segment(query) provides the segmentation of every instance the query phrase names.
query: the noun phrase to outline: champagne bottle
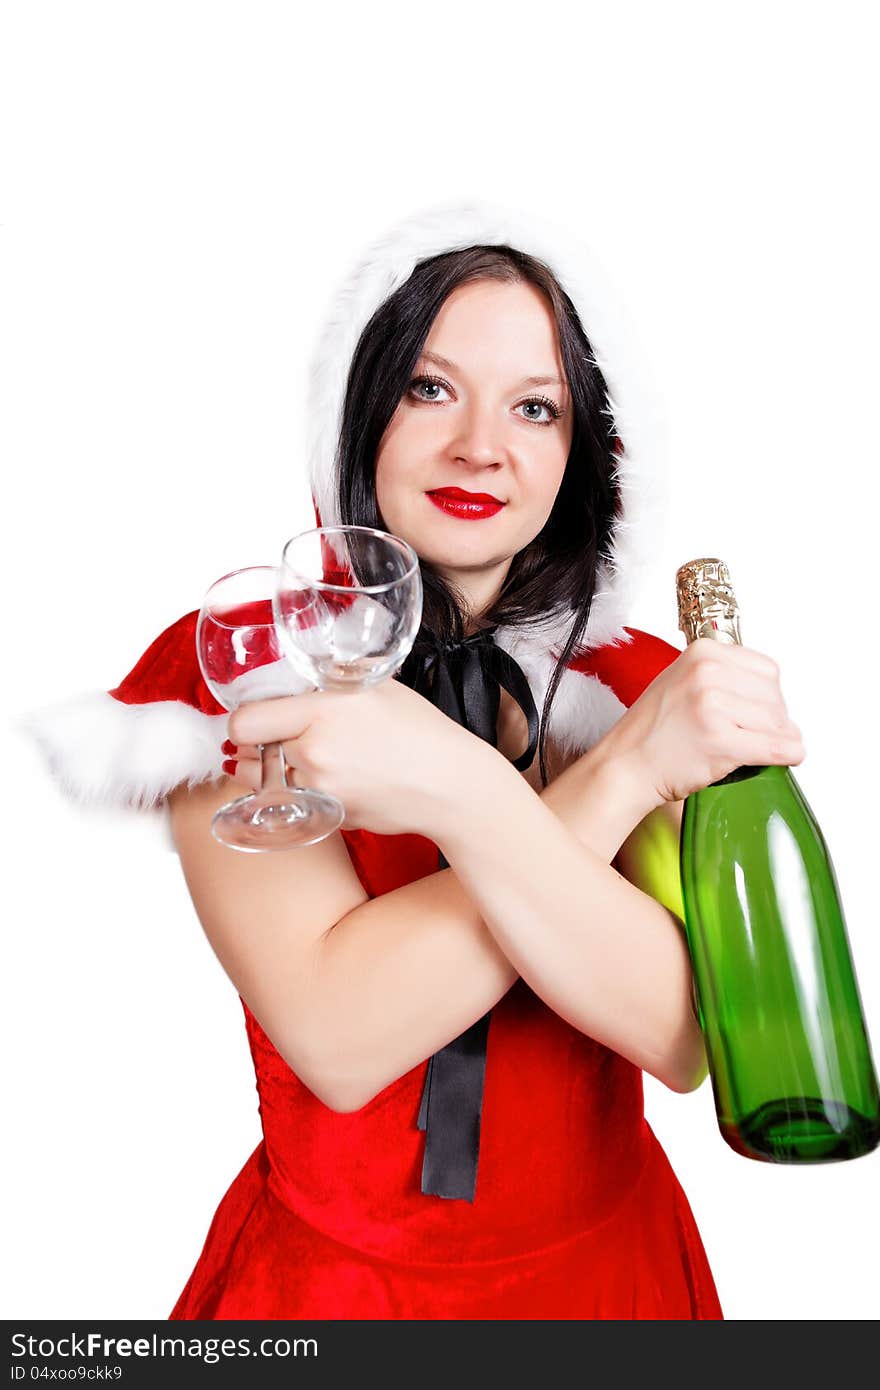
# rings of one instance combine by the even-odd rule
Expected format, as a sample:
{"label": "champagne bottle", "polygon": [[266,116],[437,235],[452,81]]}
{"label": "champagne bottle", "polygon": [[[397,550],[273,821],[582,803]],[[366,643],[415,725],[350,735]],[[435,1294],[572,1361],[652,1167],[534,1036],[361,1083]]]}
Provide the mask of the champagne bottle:
{"label": "champagne bottle", "polygon": [[[681,823],[680,868],[686,932],[694,973],[696,1011],[704,1036],[719,1129],[727,1144],[741,1156],[775,1163],[816,1163],[852,1159],[872,1151],[880,1141],[880,1098],[834,870],[820,827],[789,766],[744,766],[686,798]],[[701,637],[741,644],[739,615],[727,568],[719,559],[698,559],[679,567],[676,577],[680,627],[689,642]]]}

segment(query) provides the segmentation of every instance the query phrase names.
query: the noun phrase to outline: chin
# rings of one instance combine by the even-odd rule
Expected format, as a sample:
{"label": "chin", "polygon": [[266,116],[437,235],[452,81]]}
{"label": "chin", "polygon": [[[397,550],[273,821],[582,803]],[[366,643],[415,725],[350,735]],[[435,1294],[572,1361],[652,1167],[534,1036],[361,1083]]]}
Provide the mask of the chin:
{"label": "chin", "polygon": [[[385,524],[387,530],[405,540],[422,560],[438,568],[452,569],[459,567],[495,566],[513,557],[522,546],[509,533],[509,524],[499,528],[504,512],[483,520],[459,520],[443,513],[422,493],[418,503],[404,515],[388,518]],[[521,543],[526,545],[531,536]]]}

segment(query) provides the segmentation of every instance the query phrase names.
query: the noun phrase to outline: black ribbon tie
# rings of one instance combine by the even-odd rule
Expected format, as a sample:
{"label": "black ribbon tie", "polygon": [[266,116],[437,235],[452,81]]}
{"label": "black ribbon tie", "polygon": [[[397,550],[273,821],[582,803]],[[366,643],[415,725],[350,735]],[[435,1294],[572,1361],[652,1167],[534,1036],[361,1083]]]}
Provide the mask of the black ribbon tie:
{"label": "black ribbon tie", "polygon": [[[436,640],[421,633],[396,677],[477,736],[497,748],[497,726],[502,687],[515,700],[528,721],[528,747],[512,764],[521,772],[532,764],[538,743],[539,717],[527,678],[515,660],[495,642],[493,626],[457,642]],[[416,1125],[426,1132],[421,1187],[422,1194],[473,1201],[475,1194],[490,1012],[430,1058]],[[450,867],[441,850],[438,868]]]}

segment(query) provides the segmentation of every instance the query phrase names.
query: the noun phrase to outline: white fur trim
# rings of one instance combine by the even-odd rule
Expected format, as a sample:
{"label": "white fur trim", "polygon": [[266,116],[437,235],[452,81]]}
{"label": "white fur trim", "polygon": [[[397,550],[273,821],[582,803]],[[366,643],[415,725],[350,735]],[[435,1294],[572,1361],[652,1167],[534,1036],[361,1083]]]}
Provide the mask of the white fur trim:
{"label": "white fur trim", "polygon": [[42,748],[51,771],[66,794],[83,804],[127,806],[143,809],[153,806],[175,787],[187,781],[190,785],[221,776],[223,755],[220,747],[226,736],[227,715],[209,716],[177,700],[135,705],[124,704],[104,692],[93,692],[28,714],[20,725]]}
{"label": "white fur trim", "polygon": [[[596,677],[580,671],[564,669],[551,706],[547,742],[565,762],[595,746],[627,709],[613,691]],[[516,660],[526,676],[540,717],[546,692],[555,667],[555,659],[543,640],[508,629],[499,629],[496,634],[497,643]],[[540,762],[536,751],[532,765],[523,774],[534,789],[541,791]]]}
{"label": "white fur trim", "polygon": [[252,701],[282,697],[313,690],[315,686],[294,670],[290,662],[283,658],[246,671],[227,685],[215,683],[213,692],[221,703],[230,709],[236,704]]}
{"label": "white fur trim", "polygon": [[[551,710],[548,734],[548,745],[556,756],[561,757],[563,767],[574,758],[599,742],[625,712],[626,708],[613,691],[598,679],[577,671],[567,670],[562,675]],[[541,792],[540,761],[537,752],[531,766],[522,774],[536,792]],[[540,700],[536,697],[536,703],[540,712],[543,702],[543,686]]]}
{"label": "white fur trim", "polygon": [[[564,669],[551,707],[547,738],[563,755],[577,755],[598,743],[625,711],[625,707],[613,691],[596,677],[580,671]],[[539,713],[555,666],[555,659],[541,644],[521,635],[515,639],[498,631],[495,639],[518,663],[526,676]]]}
{"label": "white fur trim", "polygon": [[611,565],[600,564],[596,593],[585,636],[585,645],[596,647],[623,636],[641,581],[645,558],[655,552],[665,525],[665,431],[660,405],[638,347],[622,298],[588,249],[546,220],[487,203],[465,203],[428,209],[391,229],[373,244],[339,289],[318,345],[311,371],[308,454],[311,489],[324,525],[340,524],[336,495],[335,460],[348,372],[357,342],[377,307],[407,279],[418,262],[433,255],[479,243],[509,244],[544,261],[558,278],[577,310],[609,389],[609,405],[624,447],[616,466],[622,509],[609,550]]}
{"label": "white fur trim", "polygon": [[[155,806],[175,787],[187,782],[190,786],[222,775],[222,743],[227,736],[227,715],[209,716],[181,702],[163,701],[133,706],[97,691],[33,712],[20,721],[22,730],[31,736],[45,754],[52,775],[66,794],[83,805],[145,809]],[[563,673],[551,710],[548,741],[564,755],[577,755],[597,743],[626,710],[612,690],[594,677],[569,669]],[[521,635],[501,634],[499,642],[518,661],[527,679],[540,715],[554,660],[543,643]],[[540,786],[538,755],[524,775],[537,790]],[[315,688],[300,680],[303,689]]]}

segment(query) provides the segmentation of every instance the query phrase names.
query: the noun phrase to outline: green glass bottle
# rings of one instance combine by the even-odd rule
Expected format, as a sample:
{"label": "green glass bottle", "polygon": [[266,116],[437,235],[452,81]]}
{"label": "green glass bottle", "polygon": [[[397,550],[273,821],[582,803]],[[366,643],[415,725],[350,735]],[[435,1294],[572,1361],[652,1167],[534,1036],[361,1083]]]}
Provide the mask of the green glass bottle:
{"label": "green glass bottle", "polygon": [[[680,836],[680,872],[687,939],[693,965],[696,1012],[703,1031],[719,1128],[729,1146],[744,1157],[779,1163],[815,1163],[852,1159],[871,1152],[880,1142],[880,1097],[834,870],[821,830],[789,767],[742,767],[685,799]],[[699,559],[680,567],[676,576],[680,626],[689,642],[701,637],[740,643],[739,616],[726,565],[718,559]]]}

